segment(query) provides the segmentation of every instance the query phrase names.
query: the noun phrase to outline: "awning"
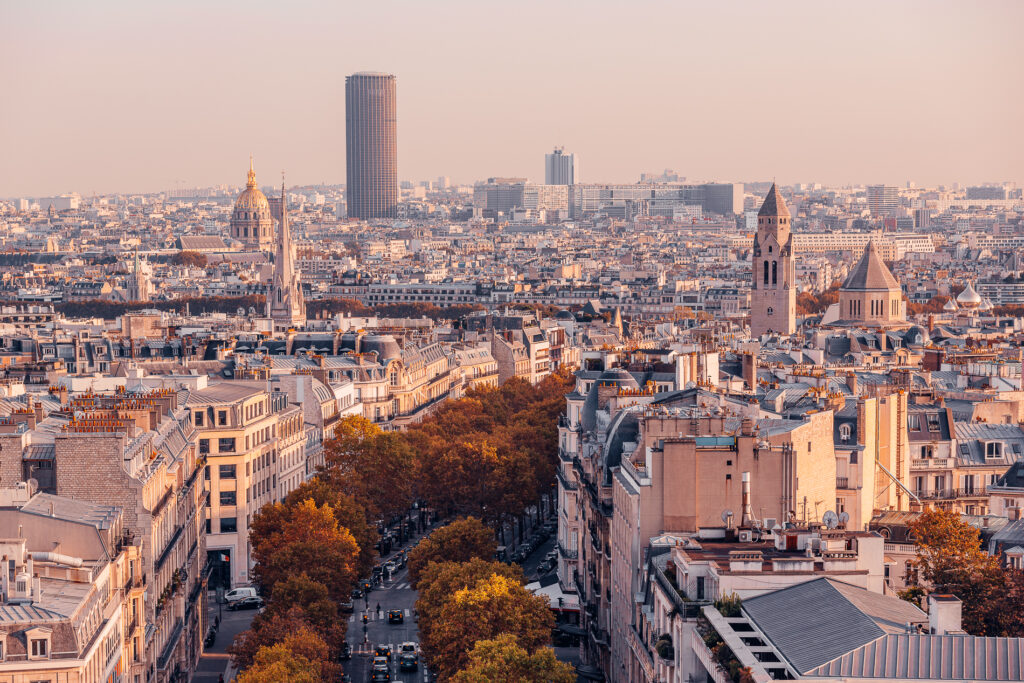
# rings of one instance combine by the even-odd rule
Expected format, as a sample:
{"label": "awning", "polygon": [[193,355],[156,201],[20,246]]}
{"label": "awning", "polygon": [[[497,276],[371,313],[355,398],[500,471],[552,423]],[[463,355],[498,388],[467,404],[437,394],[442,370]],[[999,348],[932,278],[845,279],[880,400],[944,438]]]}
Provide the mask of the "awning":
{"label": "awning", "polygon": [[556,629],[569,635],[580,636],[585,636],[587,631],[577,625],[565,623],[566,624],[556,624]]}
{"label": "awning", "polygon": [[578,674],[579,678],[590,681],[604,681],[605,677],[602,671],[598,668],[593,666],[580,664],[576,666],[576,673]]}
{"label": "awning", "polygon": [[530,591],[539,596],[543,596],[549,600],[550,608],[556,610],[566,610],[579,611],[580,607],[579,598],[577,594],[564,592],[556,582],[546,586],[542,586],[540,582],[533,582],[525,586],[526,590]]}

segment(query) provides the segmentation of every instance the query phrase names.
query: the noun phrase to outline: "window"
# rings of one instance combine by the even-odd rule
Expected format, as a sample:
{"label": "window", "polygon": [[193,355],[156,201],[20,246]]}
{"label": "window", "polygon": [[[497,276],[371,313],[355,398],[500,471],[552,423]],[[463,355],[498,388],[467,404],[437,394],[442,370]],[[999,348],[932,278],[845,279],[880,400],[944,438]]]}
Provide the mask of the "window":
{"label": "window", "polygon": [[48,645],[49,644],[47,639],[31,639],[31,656],[34,658],[48,658],[48,654],[49,650]]}
{"label": "window", "polygon": [[775,285],[777,284],[777,261],[772,261],[772,284]]}
{"label": "window", "polygon": [[212,519],[208,518],[205,521],[205,530],[208,535],[212,533],[211,528],[211,520]]}
{"label": "window", "polygon": [[196,411],[194,420],[195,426],[200,427],[204,426],[204,413],[201,411]]}
{"label": "window", "polygon": [[1001,457],[1002,453],[1002,442],[987,442],[986,445],[986,458],[996,458]]}
{"label": "window", "polygon": [[236,492],[233,490],[223,490],[219,492],[219,498],[221,506],[232,506],[236,505]]}
{"label": "window", "polygon": [[218,426],[227,426],[227,411],[221,409],[218,413]]}
{"label": "window", "polygon": [[842,424],[839,429],[840,439],[842,443],[847,443],[850,439],[851,433],[851,429],[849,424]]}
{"label": "window", "polygon": [[209,481],[210,479],[210,466],[208,465],[204,467],[204,480]]}
{"label": "window", "polygon": [[232,533],[237,532],[237,518],[233,517],[226,517],[220,519],[220,529],[221,533]]}
{"label": "window", "polygon": [[221,479],[236,479],[236,467],[233,463],[229,465],[219,465],[219,475]]}
{"label": "window", "polygon": [[236,449],[235,450],[236,438],[218,438],[218,452],[223,453],[234,453]]}
{"label": "window", "polygon": [[210,440],[207,438],[199,440],[199,453],[203,455],[209,454],[210,450]]}
{"label": "window", "polygon": [[911,431],[920,431],[921,429],[920,416],[916,414],[909,414],[908,417],[908,426]]}

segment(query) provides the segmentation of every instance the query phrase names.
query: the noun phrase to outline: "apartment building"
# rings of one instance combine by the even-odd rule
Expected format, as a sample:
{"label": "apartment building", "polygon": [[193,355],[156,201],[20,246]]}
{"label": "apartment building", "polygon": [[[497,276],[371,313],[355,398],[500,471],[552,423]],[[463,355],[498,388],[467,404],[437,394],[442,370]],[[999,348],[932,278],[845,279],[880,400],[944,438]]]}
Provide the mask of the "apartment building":
{"label": "apartment building", "polygon": [[0,681],[55,681],[79,683],[144,680],[144,636],[146,629],[140,546],[133,544],[119,508],[36,492],[30,483],[0,490],[0,553],[5,559],[0,600]]}
{"label": "apartment building", "polygon": [[289,403],[286,393],[268,391],[266,383],[239,381],[218,383],[189,394],[186,402],[195,425],[198,450],[205,461],[204,478],[209,497],[209,506],[205,521],[208,554],[212,569],[211,585],[228,588],[249,583],[252,563],[248,532],[253,515],[265,504],[277,501],[282,497],[280,477],[283,471],[287,473],[286,487],[304,480],[304,437],[301,408]]}

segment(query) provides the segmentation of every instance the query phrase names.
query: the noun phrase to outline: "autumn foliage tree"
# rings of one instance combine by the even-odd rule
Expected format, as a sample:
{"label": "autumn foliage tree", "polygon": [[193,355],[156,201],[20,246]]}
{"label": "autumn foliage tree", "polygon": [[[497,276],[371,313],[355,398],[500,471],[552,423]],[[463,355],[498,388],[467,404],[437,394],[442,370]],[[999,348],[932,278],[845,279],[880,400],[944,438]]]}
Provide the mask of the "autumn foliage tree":
{"label": "autumn foliage tree", "polygon": [[435,531],[429,536],[423,539],[408,555],[408,569],[411,582],[416,585],[420,575],[430,562],[464,562],[476,558],[492,561],[497,547],[493,531],[474,516],[458,519]]}
{"label": "autumn foliage tree", "polygon": [[962,623],[964,630],[974,635],[992,635],[993,617],[992,608],[1003,591],[1006,579],[996,557],[986,554],[981,548],[981,540],[978,530],[963,521],[958,513],[929,507],[910,526],[917,539],[917,557],[914,564],[921,578],[929,585],[932,592],[955,594],[962,602]]}
{"label": "autumn foliage tree", "polygon": [[326,643],[323,639],[305,620],[305,614],[299,607],[284,611],[267,611],[255,617],[249,629],[238,634],[227,650],[240,670],[245,670],[253,665],[258,652],[262,649],[274,646],[294,636],[314,643],[321,642]]}
{"label": "autumn foliage tree", "polygon": [[253,572],[259,585],[272,593],[277,583],[286,579],[299,568],[308,573],[309,578],[326,586],[333,600],[341,600],[348,596],[356,579],[359,548],[350,532],[339,525],[331,507],[326,504],[319,506],[311,500],[306,500],[292,507],[277,503],[264,506],[253,518],[250,534],[253,558],[256,562]]}
{"label": "autumn foliage tree", "polygon": [[[519,584],[523,584],[524,576],[521,566],[475,558],[465,562],[431,562],[421,573],[418,585],[418,596],[415,604],[419,620],[420,635],[433,632],[444,606],[458,590],[463,589],[495,576],[501,576]],[[424,653],[429,659],[432,654],[431,646],[424,641]]]}
{"label": "autumn foliage tree", "polygon": [[262,647],[256,652],[252,665],[240,674],[236,681],[240,683],[279,683],[284,680],[293,683],[322,683],[335,679],[337,667],[329,663],[326,644],[315,634],[307,632],[296,632],[286,637],[276,644]]}
{"label": "autumn foliage tree", "polygon": [[369,573],[375,561],[376,555],[374,547],[379,535],[376,529],[368,523],[365,510],[353,496],[341,492],[320,477],[315,477],[301,484],[287,495],[283,503],[286,508],[293,508],[308,499],[313,501],[318,506],[328,505],[332,510],[339,525],[349,530],[359,547],[359,556],[357,564],[357,576],[364,576]]}
{"label": "autumn foliage tree", "polygon": [[558,661],[552,649],[548,647],[539,647],[531,653],[519,645],[518,640],[514,635],[504,633],[493,639],[478,641],[469,655],[468,665],[451,679],[453,683],[573,683],[576,679],[576,673],[571,665]]}
{"label": "autumn foliage tree", "polygon": [[516,581],[500,575],[493,575],[470,586],[455,591],[442,606],[430,629],[421,634],[423,650],[427,652],[434,669],[441,678],[447,679],[469,665],[469,653],[478,641],[492,639],[502,634],[513,634],[523,648],[531,652],[544,645],[549,645],[554,619],[546,599],[532,594]]}

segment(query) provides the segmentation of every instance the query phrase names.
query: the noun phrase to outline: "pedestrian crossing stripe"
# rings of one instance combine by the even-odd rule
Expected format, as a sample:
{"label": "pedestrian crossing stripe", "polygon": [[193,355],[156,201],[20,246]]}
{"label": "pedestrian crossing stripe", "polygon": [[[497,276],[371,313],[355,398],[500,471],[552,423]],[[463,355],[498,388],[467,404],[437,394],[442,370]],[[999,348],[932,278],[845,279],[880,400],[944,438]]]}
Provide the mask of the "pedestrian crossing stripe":
{"label": "pedestrian crossing stripe", "polygon": [[[376,649],[377,643],[362,643],[362,642],[351,649],[352,654],[360,655],[371,654],[375,653]],[[387,643],[391,647],[393,659],[400,654],[399,651],[400,646],[405,642],[410,642],[416,645],[416,655],[420,654],[418,641],[404,641],[401,643]]]}
{"label": "pedestrian crossing stripe", "polygon": [[[364,614],[368,617],[368,622],[379,621],[386,621],[388,617],[388,611],[383,610],[379,613],[372,611],[361,614],[352,614],[349,619],[349,623],[363,622],[362,621]],[[409,608],[403,610],[403,616],[409,619],[412,615]]]}

